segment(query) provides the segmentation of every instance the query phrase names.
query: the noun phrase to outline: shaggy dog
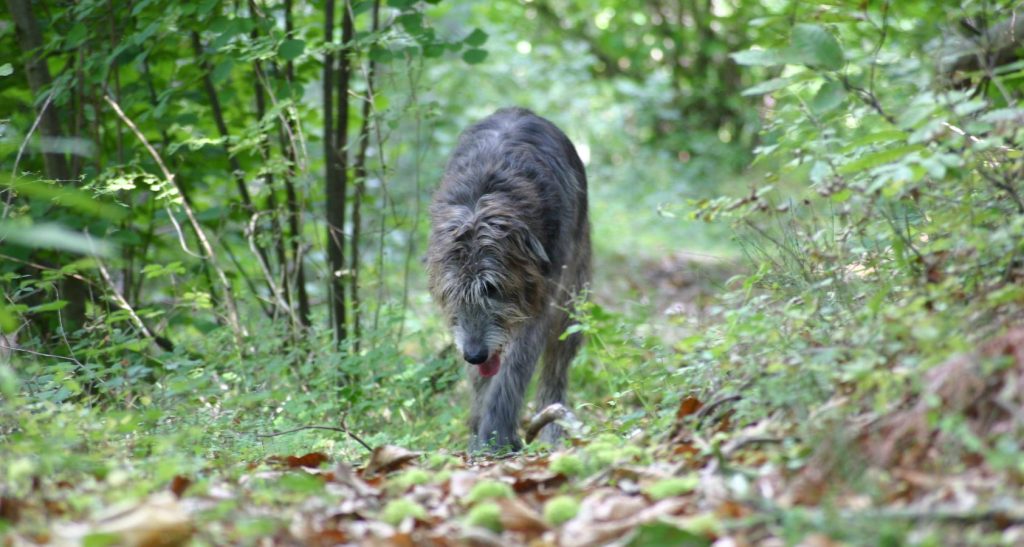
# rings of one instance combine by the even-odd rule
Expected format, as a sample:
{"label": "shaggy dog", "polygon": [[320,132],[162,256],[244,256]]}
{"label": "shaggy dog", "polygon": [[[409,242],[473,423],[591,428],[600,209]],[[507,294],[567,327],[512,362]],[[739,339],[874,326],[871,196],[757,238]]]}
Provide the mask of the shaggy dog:
{"label": "shaggy dog", "polygon": [[[517,432],[517,422],[525,393],[539,358],[544,355],[537,391],[538,408],[565,402],[569,364],[583,342],[577,332],[561,339],[570,323],[574,302],[591,280],[591,252],[585,169],[571,141],[552,123],[522,108],[504,108],[465,130],[453,152],[431,206],[432,226],[427,261],[431,294],[442,309],[469,370],[473,388],[473,402],[470,416],[471,450],[519,450],[522,445]],[[543,442],[556,443],[563,433],[557,423],[551,423],[538,436]]]}

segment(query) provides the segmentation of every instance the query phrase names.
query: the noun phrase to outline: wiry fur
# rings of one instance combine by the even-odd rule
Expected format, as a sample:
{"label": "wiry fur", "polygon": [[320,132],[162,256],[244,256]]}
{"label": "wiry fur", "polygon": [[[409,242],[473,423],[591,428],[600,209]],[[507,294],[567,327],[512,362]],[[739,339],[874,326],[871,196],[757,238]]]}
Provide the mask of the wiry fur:
{"label": "wiry fur", "polygon": [[[569,309],[590,280],[590,240],[587,207],[587,184],[584,168],[571,142],[556,126],[524,109],[510,108],[500,110],[465,131],[451,157],[431,207],[432,225],[427,261],[431,292],[453,329],[457,346],[466,355],[478,348],[501,353],[501,367],[496,377],[484,378],[475,366],[468,367],[474,392],[469,423],[472,449],[521,448],[516,426],[524,395],[540,355],[545,359],[537,391],[539,407],[565,401],[569,364],[583,341],[578,333],[559,340],[570,324]],[[561,429],[554,423],[541,432],[541,440],[553,443],[561,437]]]}

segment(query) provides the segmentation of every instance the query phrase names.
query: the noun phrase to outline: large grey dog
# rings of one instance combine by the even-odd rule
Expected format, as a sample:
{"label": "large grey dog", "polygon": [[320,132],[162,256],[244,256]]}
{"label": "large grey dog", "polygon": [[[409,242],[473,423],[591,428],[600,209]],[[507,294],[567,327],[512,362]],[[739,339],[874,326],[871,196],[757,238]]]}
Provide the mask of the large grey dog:
{"label": "large grey dog", "polygon": [[[590,280],[591,249],[585,169],[571,141],[552,123],[523,108],[504,108],[465,130],[453,152],[431,207],[432,227],[427,258],[430,292],[442,309],[469,370],[474,393],[469,422],[472,451],[519,450],[522,446],[516,427],[525,393],[538,359],[543,355],[543,366],[537,389],[538,408],[566,400],[569,365],[583,341],[579,332],[560,340],[571,322],[570,311]],[[553,445],[564,432],[554,422],[544,427],[538,438]]]}

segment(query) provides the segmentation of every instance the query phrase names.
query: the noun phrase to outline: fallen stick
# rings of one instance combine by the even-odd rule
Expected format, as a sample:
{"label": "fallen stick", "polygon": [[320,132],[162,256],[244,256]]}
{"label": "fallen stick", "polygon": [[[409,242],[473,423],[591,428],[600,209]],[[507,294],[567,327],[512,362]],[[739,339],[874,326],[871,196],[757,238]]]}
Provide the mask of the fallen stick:
{"label": "fallen stick", "polygon": [[531,443],[545,426],[557,421],[563,420],[574,424],[578,422],[574,414],[560,403],[553,403],[543,409],[531,418],[526,427],[525,434],[525,441],[527,444]]}

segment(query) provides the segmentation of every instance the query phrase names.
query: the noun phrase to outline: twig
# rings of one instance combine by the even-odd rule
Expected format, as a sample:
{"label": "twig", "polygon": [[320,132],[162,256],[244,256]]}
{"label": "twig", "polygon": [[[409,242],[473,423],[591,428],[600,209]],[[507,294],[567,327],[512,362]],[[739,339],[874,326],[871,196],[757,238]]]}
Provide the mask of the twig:
{"label": "twig", "polygon": [[302,324],[292,308],[285,300],[284,291],[275,281],[269,266],[266,262],[266,258],[265,254],[260,254],[260,250],[255,241],[256,226],[259,216],[268,211],[264,211],[254,213],[250,220],[246,234],[250,249],[256,257],[266,281],[272,292],[274,304],[290,316],[293,327]]}
{"label": "twig", "polygon": [[[248,335],[241,324],[236,303],[232,292],[230,283],[223,269],[218,265],[215,252],[191,207],[183,198],[181,204],[206,255],[223,286],[228,312],[229,323],[234,332],[239,350],[243,347],[243,338]],[[111,98],[106,92],[103,99],[109,104],[116,114],[131,130],[147,150],[158,166],[167,182],[173,185],[180,195],[184,197],[185,193],[173,174],[171,174],[159,155],[142,132],[131,119],[127,117],[116,101]]]}
{"label": "twig", "polygon": [[[97,257],[95,257],[96,263],[100,271],[102,277],[107,284],[113,295],[115,300],[119,307],[127,312],[133,323],[142,333],[145,337],[154,341],[158,346],[166,351],[174,351],[174,344],[168,339],[164,337],[154,335],[150,329],[145,324],[141,318],[122,295],[116,286],[103,262]],[[86,236],[91,242],[91,238],[86,234]]]}
{"label": "twig", "polygon": [[722,448],[721,452],[722,456],[728,458],[743,448],[749,445],[760,444],[781,444],[785,439],[776,437],[760,436],[751,436],[747,437],[741,437],[725,444]]}
{"label": "twig", "polygon": [[560,403],[554,403],[549,405],[533,416],[526,427],[525,434],[525,443],[531,443],[544,427],[552,423],[560,421],[570,430],[578,430],[580,423],[574,414],[570,410]]}
{"label": "twig", "polygon": [[[12,178],[17,177],[17,169],[26,147],[32,135],[41,121],[56,92],[52,91],[47,97],[40,111],[25,137],[16,155],[12,169]],[[13,200],[14,192],[12,188],[8,188],[3,210],[2,214],[0,214],[0,221],[7,218],[12,200]]]}
{"label": "twig", "polygon": [[[309,430],[323,430],[344,433],[362,446],[368,451],[373,452],[372,448],[360,438],[345,427],[322,426],[318,425],[307,425],[288,430],[265,434],[255,434],[260,438],[270,438],[293,433]],[[344,426],[344,420],[341,424]]]}
{"label": "twig", "polygon": [[345,433],[360,444],[369,451],[372,452],[373,450],[370,446],[354,433],[350,431],[348,427],[346,422],[347,414],[343,414],[339,420],[341,427]]}
{"label": "twig", "polygon": [[51,103],[55,93],[56,92],[52,91],[48,95],[35,120],[25,137],[17,153],[12,169],[12,177],[17,176],[17,169],[26,147],[32,135],[41,121],[43,116]]}
{"label": "twig", "polygon": [[703,420],[711,415],[716,409],[725,404],[731,402],[741,400],[742,396],[734,393],[733,395],[723,396],[708,403],[699,410],[696,415],[696,424],[695,428],[699,428],[702,424]]}
{"label": "twig", "polygon": [[9,346],[5,344],[0,344],[0,349],[2,349],[19,352],[26,353],[33,355],[69,361],[83,367],[82,363],[73,357],[63,356],[35,351],[13,346]]}

